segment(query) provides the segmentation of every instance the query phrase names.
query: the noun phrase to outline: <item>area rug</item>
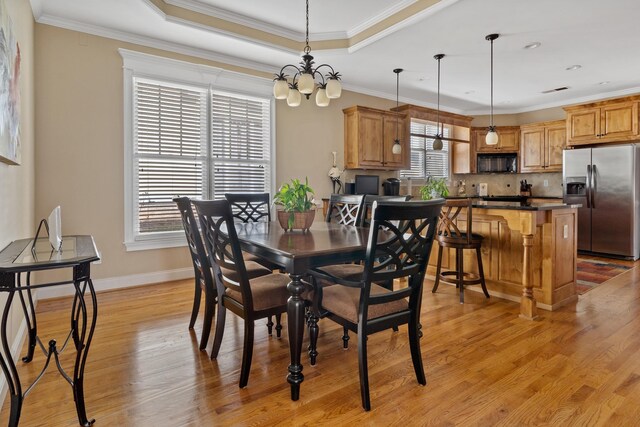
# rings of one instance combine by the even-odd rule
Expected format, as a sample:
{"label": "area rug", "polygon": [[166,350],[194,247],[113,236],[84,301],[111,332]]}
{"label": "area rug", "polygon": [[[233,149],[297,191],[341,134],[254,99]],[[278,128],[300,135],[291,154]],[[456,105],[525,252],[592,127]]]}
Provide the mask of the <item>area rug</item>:
{"label": "area rug", "polygon": [[577,293],[581,295],[601,284],[631,269],[631,267],[624,265],[616,264],[614,260],[610,262],[588,259],[579,259],[577,261]]}

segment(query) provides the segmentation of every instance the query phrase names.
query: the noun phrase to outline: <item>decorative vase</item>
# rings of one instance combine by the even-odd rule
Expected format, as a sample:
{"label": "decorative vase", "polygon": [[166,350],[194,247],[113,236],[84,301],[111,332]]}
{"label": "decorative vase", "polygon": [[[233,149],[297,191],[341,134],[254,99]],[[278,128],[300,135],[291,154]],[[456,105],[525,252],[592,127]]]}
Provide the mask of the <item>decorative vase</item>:
{"label": "decorative vase", "polygon": [[[307,211],[301,212],[295,212],[277,211],[277,216],[279,223],[285,231],[288,231],[297,229],[301,229],[305,231],[309,230],[315,218],[315,208]],[[293,221],[290,227],[289,225],[289,220],[293,215]]]}

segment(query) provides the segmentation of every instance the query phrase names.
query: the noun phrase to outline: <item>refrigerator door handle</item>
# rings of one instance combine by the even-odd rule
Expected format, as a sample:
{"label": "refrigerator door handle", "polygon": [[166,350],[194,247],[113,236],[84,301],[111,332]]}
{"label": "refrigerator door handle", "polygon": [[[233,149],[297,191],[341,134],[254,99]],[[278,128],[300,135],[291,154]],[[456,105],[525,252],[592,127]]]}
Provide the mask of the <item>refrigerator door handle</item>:
{"label": "refrigerator door handle", "polygon": [[591,190],[592,170],[591,165],[587,165],[587,181],[586,186],[587,184],[586,194],[586,198],[587,208],[591,208]]}
{"label": "refrigerator door handle", "polygon": [[596,182],[596,164],[592,165],[590,185],[591,195],[591,208],[595,208],[596,183]]}

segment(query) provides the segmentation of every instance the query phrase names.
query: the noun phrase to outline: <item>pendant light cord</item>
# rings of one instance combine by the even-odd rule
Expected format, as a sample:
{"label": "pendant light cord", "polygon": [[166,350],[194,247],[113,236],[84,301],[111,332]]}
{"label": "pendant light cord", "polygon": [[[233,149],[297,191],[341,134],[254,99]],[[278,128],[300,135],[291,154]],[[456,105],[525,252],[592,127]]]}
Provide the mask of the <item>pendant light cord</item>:
{"label": "pendant light cord", "polygon": [[493,39],[491,39],[491,63],[490,67],[491,81],[491,86],[490,84],[491,90],[491,110],[490,108],[491,116],[491,127],[493,128],[494,124],[493,121]]}
{"label": "pendant light cord", "polygon": [[[398,109],[399,103],[399,76],[400,72],[399,70],[396,74],[397,78],[396,91],[396,110]],[[396,143],[400,142],[399,141],[399,124],[398,111],[396,111]]]}
{"label": "pendant light cord", "polygon": [[441,136],[440,133],[440,64],[441,58],[438,58],[438,74],[437,91],[438,89],[437,98],[437,136]]}

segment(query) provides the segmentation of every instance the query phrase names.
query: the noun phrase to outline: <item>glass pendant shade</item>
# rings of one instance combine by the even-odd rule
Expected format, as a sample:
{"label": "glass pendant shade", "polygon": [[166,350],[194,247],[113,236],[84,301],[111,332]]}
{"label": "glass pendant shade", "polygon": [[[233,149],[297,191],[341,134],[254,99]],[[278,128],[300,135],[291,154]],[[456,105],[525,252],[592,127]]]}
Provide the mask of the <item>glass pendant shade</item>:
{"label": "glass pendant shade", "polygon": [[296,107],[300,105],[301,101],[301,96],[300,92],[296,89],[290,89],[287,98],[287,105],[291,107]]}
{"label": "glass pendant shade", "polygon": [[392,153],[397,155],[402,153],[402,147],[398,140],[396,140],[396,141],[392,147]]}
{"label": "glass pendant shade", "polygon": [[442,150],[443,148],[443,142],[440,136],[441,135],[437,135],[433,142],[433,150],[438,151]]}
{"label": "glass pendant shade", "polygon": [[298,89],[300,93],[305,94],[311,94],[314,89],[314,80],[312,75],[308,73],[302,73],[298,80]]}
{"label": "glass pendant shade", "polygon": [[329,105],[330,101],[326,94],[326,90],[322,88],[319,88],[316,94],[316,105],[320,107],[325,107]]}
{"label": "glass pendant shade", "polygon": [[329,79],[326,88],[326,93],[328,98],[331,99],[336,99],[340,97],[341,95],[342,88],[340,83],[339,80],[335,79]]}
{"label": "glass pendant shade", "polygon": [[486,136],[485,143],[486,141],[486,145],[497,145],[498,143],[499,138],[497,132],[494,130],[490,129]]}
{"label": "glass pendant shade", "polygon": [[288,82],[285,80],[276,80],[274,84],[273,90],[274,96],[277,99],[286,99],[288,95],[289,89]]}

